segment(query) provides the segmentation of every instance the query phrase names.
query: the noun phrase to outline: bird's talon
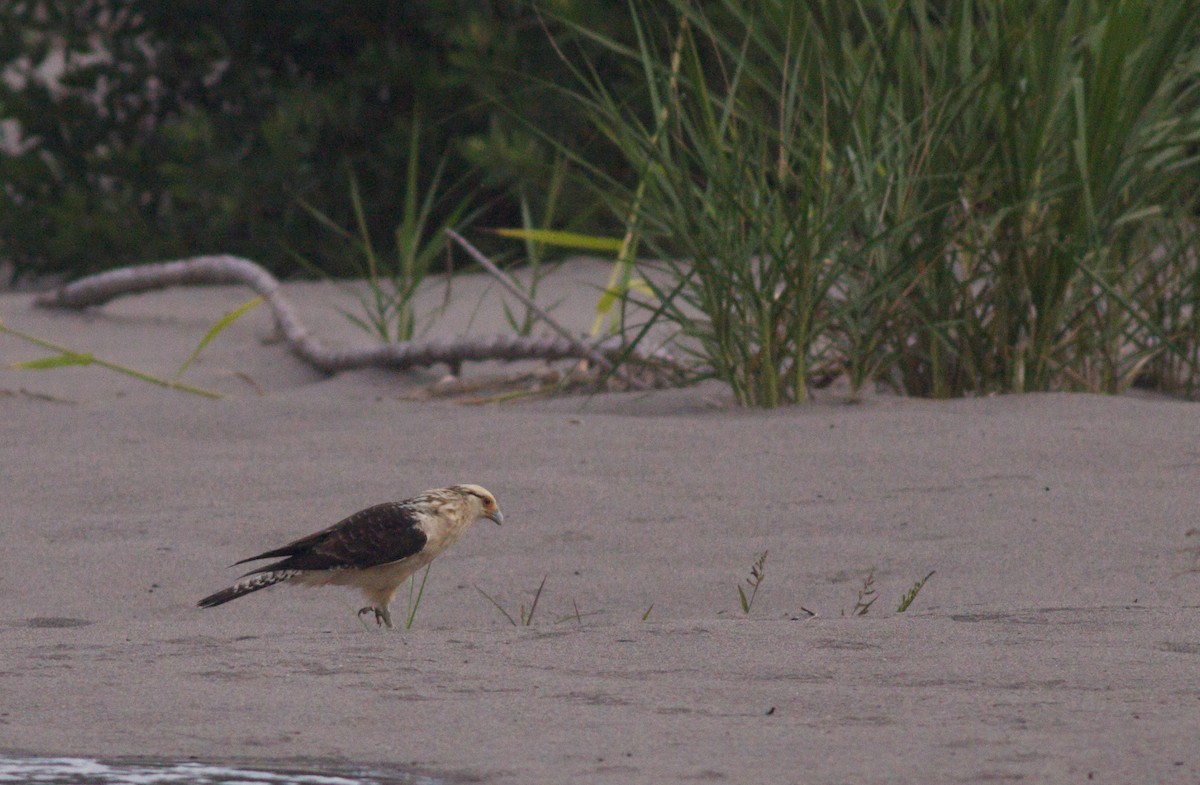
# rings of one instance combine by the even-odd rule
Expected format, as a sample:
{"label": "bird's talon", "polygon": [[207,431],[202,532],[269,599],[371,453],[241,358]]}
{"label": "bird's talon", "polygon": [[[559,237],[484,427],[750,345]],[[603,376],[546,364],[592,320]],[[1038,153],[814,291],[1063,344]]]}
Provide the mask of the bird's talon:
{"label": "bird's talon", "polygon": [[377,626],[382,626],[383,622],[383,617],[379,609],[371,606],[367,606],[360,609],[357,613],[359,617],[372,612],[375,616]]}

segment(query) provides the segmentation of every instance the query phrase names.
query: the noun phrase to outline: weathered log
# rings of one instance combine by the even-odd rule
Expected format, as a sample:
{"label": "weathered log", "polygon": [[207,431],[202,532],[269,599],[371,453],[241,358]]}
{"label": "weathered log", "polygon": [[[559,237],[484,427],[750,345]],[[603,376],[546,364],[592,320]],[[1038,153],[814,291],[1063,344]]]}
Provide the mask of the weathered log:
{"label": "weathered log", "polygon": [[[625,348],[611,340],[590,344],[560,336],[534,338],[509,335],[460,338],[452,340],[413,341],[337,350],[326,347],[306,329],[275,277],[252,260],[228,255],[217,255],[121,268],[89,276],[38,296],[35,302],[42,307],[80,309],[104,304],[122,296],[190,284],[243,284],[263,297],[290,352],[321,372],[329,374],[361,368],[386,368],[398,370],[444,363],[456,370],[465,361],[500,361],[577,359],[614,358],[625,356]],[[667,359],[635,354],[625,359],[661,364]]]}

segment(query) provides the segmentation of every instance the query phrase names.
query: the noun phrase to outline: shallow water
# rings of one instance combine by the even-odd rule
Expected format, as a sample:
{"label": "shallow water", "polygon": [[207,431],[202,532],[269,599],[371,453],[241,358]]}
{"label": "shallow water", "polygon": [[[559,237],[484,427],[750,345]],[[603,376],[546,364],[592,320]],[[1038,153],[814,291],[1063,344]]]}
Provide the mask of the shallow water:
{"label": "shallow water", "polygon": [[224,785],[443,785],[441,780],[424,776],[370,772],[304,773],[223,766],[191,762],[179,763],[142,761],[135,763],[107,762],[84,758],[13,757],[0,755],[0,783],[19,783],[33,785]]}

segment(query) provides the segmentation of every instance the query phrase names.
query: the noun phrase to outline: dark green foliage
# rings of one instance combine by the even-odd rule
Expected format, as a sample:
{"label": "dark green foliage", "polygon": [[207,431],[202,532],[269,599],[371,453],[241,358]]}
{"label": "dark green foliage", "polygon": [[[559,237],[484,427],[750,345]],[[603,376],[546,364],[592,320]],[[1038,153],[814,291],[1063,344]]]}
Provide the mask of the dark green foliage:
{"label": "dark green foliage", "polygon": [[20,121],[23,139],[36,140],[17,155],[0,155],[0,257],[10,258],[19,273],[83,273],[125,263],[222,251],[250,257],[281,273],[293,268],[292,250],[335,274],[355,271],[357,250],[314,220],[305,203],[343,227],[355,227],[348,185],[352,172],[360,188],[367,227],[385,255],[400,217],[414,117],[422,118],[422,171],[447,156],[447,212],[469,192],[490,208],[492,223],[518,223],[518,186],[535,195],[553,156],[511,111],[579,140],[583,126],[559,111],[563,102],[533,92],[525,73],[551,80],[561,67],[555,45],[567,45],[571,37],[558,17],[605,30],[627,23],[622,4],[546,2],[547,22],[522,0],[172,0],[31,0],[0,5],[0,61],[17,74],[43,62],[59,40],[72,58],[99,49],[111,56],[71,66],[55,89],[36,79],[0,84],[0,114]]}

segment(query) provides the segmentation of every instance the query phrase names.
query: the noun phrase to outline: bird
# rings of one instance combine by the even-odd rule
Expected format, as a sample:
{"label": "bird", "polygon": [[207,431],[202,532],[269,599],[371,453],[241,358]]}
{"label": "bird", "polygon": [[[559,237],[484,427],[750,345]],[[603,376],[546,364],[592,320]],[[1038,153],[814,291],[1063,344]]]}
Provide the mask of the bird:
{"label": "bird", "polygon": [[275,549],[236,562],[234,566],[264,559],[281,559],[246,573],[235,583],[198,601],[199,608],[211,608],[279,583],[313,586],[339,585],[360,588],[370,604],[358,610],[358,616],[373,614],[377,626],[394,627],[388,606],[402,583],[460,539],[470,525],[485,517],[500,525],[505,520],[492,493],[479,485],[463,484],[425,491],[407,500],[381,503],[362,510],[329,527]]}

